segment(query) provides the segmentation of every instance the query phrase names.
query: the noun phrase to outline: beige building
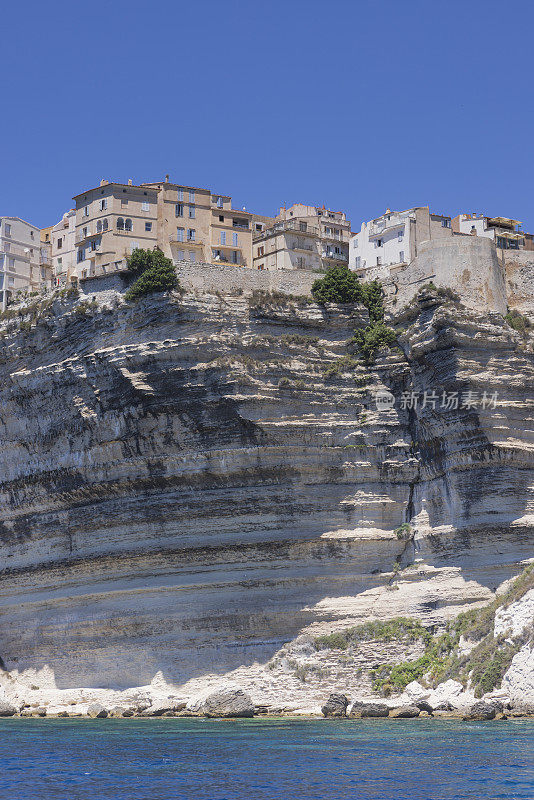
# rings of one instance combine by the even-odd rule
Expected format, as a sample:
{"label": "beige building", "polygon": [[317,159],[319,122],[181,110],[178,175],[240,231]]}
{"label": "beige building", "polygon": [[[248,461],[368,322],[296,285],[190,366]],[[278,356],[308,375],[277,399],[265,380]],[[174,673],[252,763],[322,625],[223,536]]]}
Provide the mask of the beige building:
{"label": "beige building", "polygon": [[103,179],[99,186],[85,191],[74,197],[76,218],[75,231],[76,259],[75,276],[83,278],[127,268],[126,259],[135,248],[151,249],[158,244],[158,190],[148,185],[136,186],[130,181],[126,184],[109,182]]}
{"label": "beige building", "polygon": [[321,271],[337,264],[348,264],[349,257],[350,223],[343,212],[335,212],[328,209],[300,204],[295,204],[288,209],[282,208],[272,224],[264,224],[264,230],[255,230],[253,248],[253,266],[261,270],[303,269]]}
{"label": "beige building", "polygon": [[48,251],[45,245],[42,253],[41,233],[40,229],[17,217],[10,217],[0,217],[0,300],[3,310],[19,291],[28,291],[37,290],[48,287],[50,275],[48,260]]}
{"label": "beige building", "polygon": [[76,261],[76,213],[74,209],[70,209],[56,225],[41,229],[41,247],[42,259],[46,256],[47,262],[50,266],[51,282],[56,286],[64,286],[75,273]]}
{"label": "beige building", "polygon": [[185,260],[198,263],[225,262],[247,267],[252,267],[252,239],[254,231],[260,233],[273,219],[232,208],[231,196],[215,194],[210,190],[170,183],[167,175],[165,181],[135,185],[102,181],[100,186],[77,195],[74,199],[76,203],[76,261],[75,276],[84,278],[126,268],[126,259],[135,248],[151,249],[157,246],[175,263]]}
{"label": "beige building", "polygon": [[164,254],[176,262],[185,260],[193,262],[214,263],[230,263],[245,267],[252,267],[252,240],[254,232],[262,230],[273,219],[259,216],[243,210],[233,209],[231,197],[214,193],[210,190],[180,185],[169,182],[168,177],[163,182],[144,184],[158,191],[158,243]]}

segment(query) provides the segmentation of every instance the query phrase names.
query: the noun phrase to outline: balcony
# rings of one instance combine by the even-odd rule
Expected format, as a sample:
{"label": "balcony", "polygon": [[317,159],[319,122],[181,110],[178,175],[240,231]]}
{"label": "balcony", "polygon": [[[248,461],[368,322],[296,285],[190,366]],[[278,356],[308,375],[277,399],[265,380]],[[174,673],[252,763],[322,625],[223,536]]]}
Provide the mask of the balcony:
{"label": "balcony", "polygon": [[[76,244],[80,244],[85,241],[89,240],[94,237],[101,236],[109,231],[109,229],[105,230],[95,231],[89,231],[89,229],[85,235],[81,230],[76,232],[75,240]],[[132,233],[131,229],[127,231],[117,229],[116,233]]]}
{"label": "balcony", "polygon": [[232,226],[234,229],[243,230],[250,230],[250,228],[248,222],[241,222],[237,220],[234,217],[233,221]]}
{"label": "balcony", "polygon": [[349,258],[348,253],[339,253],[337,254],[332,251],[326,250],[322,254],[322,259],[330,260],[347,263]]}
{"label": "balcony", "polygon": [[194,239],[196,240],[190,240],[186,238],[182,239],[178,239],[177,234],[170,234],[168,238],[169,243],[175,244],[188,247],[192,247],[196,246],[201,247],[204,245],[203,240]]}
{"label": "balcony", "polygon": [[369,226],[368,233],[369,237],[377,236],[395,228],[404,227],[410,218],[408,215],[395,214],[391,214],[389,220],[386,218],[373,222]]}
{"label": "balcony", "polygon": [[[259,241],[270,237],[279,233],[290,232],[296,232],[303,236],[311,236],[318,237],[320,232],[318,227],[307,223],[303,223],[297,219],[290,220],[285,220],[277,223],[263,231],[259,232],[255,232],[254,241]],[[306,227],[302,229],[301,225],[305,225]]]}

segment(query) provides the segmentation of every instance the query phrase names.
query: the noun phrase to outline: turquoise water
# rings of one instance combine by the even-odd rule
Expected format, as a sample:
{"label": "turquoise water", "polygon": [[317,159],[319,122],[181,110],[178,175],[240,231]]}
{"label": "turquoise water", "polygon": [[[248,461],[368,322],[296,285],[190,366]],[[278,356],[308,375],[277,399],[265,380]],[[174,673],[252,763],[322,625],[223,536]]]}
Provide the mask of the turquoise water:
{"label": "turquoise water", "polygon": [[19,800],[244,800],[446,800],[469,798],[489,800],[534,798],[534,722],[524,720],[480,723],[422,720],[315,721],[281,720],[220,721],[196,719],[89,720],[0,719],[0,781],[2,799]]}

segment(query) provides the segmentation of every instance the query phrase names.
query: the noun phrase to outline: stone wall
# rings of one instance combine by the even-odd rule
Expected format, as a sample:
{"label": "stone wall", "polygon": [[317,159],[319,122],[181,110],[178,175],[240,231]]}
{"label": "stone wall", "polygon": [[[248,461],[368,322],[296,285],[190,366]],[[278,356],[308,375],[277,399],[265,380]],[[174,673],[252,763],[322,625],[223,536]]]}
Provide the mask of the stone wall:
{"label": "stone wall", "polygon": [[419,246],[417,255],[412,263],[396,271],[391,271],[391,285],[387,287],[386,293],[392,306],[398,308],[411,301],[421,286],[431,281],[438,287],[450,288],[460,295],[462,302],[466,307],[479,312],[491,312],[506,313],[507,304],[504,273],[492,240],[470,236],[457,235],[450,238],[423,242]]}
{"label": "stone wall", "polygon": [[176,266],[178,276],[183,286],[188,290],[201,290],[209,292],[219,291],[233,293],[241,289],[246,293],[250,293],[256,290],[273,291],[279,291],[286,294],[300,295],[309,294],[313,283],[321,274],[307,270],[279,270],[275,271],[250,269],[228,264],[214,264],[208,263],[196,264],[186,261],[180,261]]}
{"label": "stone wall", "polygon": [[502,261],[504,266],[508,304],[510,308],[516,309],[522,313],[534,317],[534,252],[524,251],[508,251],[500,251],[503,255]]}
{"label": "stone wall", "polygon": [[[257,290],[281,292],[290,295],[309,295],[313,283],[322,273],[306,270],[291,270],[263,271],[227,264],[193,263],[186,261],[180,261],[175,264],[178,277],[183,287],[188,291],[198,290],[210,293],[220,292],[234,294],[242,292],[248,295]],[[88,295],[111,291],[124,291],[127,284],[121,272],[79,280],[82,291]]]}

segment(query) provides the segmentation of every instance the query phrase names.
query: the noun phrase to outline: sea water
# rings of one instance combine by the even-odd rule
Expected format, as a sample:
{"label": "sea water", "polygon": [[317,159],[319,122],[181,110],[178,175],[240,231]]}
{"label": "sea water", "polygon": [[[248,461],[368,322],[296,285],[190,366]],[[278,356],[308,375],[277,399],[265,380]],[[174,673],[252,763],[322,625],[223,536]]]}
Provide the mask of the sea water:
{"label": "sea water", "polygon": [[534,798],[534,721],[525,720],[466,722],[443,720],[407,720],[321,721],[285,719],[224,721],[180,718],[91,720],[84,719],[0,719],[0,797],[15,800],[394,800],[446,800],[472,798],[485,800]]}

